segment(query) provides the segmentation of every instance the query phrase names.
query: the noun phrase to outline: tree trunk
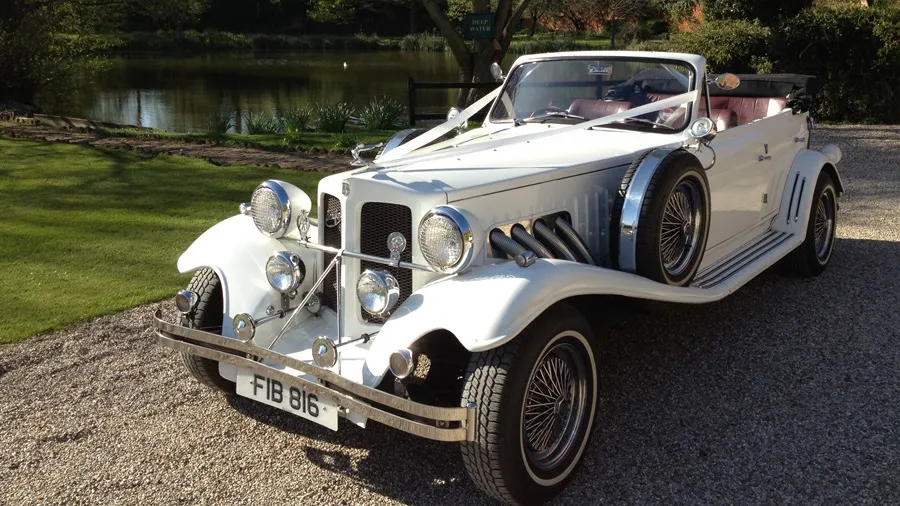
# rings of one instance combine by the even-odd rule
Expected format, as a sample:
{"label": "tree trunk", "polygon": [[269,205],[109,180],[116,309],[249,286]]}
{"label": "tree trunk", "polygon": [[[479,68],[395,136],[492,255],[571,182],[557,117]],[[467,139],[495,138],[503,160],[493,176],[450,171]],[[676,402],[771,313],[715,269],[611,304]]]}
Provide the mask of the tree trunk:
{"label": "tree trunk", "polygon": [[617,25],[616,20],[611,20],[609,24],[610,28],[610,49],[616,49],[615,40],[616,33],[617,29]]}
{"label": "tree trunk", "polygon": [[528,37],[531,38],[534,36],[536,29],[538,16],[536,12],[532,12],[531,15],[531,25],[529,29]]}

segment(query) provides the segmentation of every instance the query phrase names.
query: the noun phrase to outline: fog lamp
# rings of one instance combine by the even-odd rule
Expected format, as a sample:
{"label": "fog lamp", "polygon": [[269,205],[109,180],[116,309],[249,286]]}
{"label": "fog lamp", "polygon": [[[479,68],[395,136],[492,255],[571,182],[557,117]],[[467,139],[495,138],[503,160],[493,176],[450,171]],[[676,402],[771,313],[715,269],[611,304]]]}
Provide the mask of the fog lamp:
{"label": "fog lamp", "polygon": [[361,305],[365,311],[376,316],[385,316],[392,310],[399,300],[400,292],[399,285],[395,277],[388,272],[381,270],[375,270],[367,269],[360,277],[357,286],[357,295]]}
{"label": "fog lamp", "polygon": [[405,378],[411,374],[414,369],[414,357],[412,352],[409,348],[404,348],[392,353],[389,358],[389,368],[393,375],[399,379]]}
{"label": "fog lamp", "polygon": [[283,251],[277,253],[268,259],[266,266],[266,276],[270,285],[277,290],[283,293],[288,293],[294,291],[299,287],[305,276],[305,266],[297,254],[287,251]]}
{"label": "fog lamp", "polygon": [[188,290],[181,290],[176,294],[175,303],[177,310],[183,314],[188,314],[196,307],[199,297],[195,292]]}

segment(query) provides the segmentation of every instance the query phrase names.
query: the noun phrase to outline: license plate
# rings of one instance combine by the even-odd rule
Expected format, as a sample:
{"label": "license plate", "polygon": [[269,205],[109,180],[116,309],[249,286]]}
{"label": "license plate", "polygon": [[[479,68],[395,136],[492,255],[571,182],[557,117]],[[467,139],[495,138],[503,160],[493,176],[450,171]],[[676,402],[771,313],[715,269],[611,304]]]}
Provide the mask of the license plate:
{"label": "license plate", "polygon": [[280,381],[243,369],[238,369],[236,389],[237,394],[300,416],[335,431],[338,431],[338,407],[319,398],[316,394],[307,392],[305,389],[286,385]]}

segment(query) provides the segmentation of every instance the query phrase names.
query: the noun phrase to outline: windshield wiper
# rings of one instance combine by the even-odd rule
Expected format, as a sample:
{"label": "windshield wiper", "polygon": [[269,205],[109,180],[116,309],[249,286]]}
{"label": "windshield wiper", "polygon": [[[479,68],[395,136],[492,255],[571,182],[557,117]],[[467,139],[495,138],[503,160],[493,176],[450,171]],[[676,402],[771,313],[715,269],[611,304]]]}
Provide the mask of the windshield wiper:
{"label": "windshield wiper", "polygon": [[626,122],[624,121],[630,121],[642,123],[664,128],[670,130],[676,131],[680,129],[662,123],[658,123],[654,121],[642,118],[632,117],[628,117],[630,118],[625,118],[620,121]]}
{"label": "windshield wiper", "polygon": [[585,118],[581,116],[570,113],[566,111],[549,111],[538,116],[523,119],[522,121],[527,122],[541,121],[542,122],[554,118],[561,118],[570,119],[585,120]]}

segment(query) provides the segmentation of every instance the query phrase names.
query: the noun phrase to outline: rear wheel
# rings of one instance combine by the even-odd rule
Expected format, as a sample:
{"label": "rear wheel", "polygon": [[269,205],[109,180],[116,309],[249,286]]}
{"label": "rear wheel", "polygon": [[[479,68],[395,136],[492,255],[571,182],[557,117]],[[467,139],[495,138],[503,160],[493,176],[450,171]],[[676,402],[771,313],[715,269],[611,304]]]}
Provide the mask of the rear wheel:
{"label": "rear wheel", "polygon": [[[196,293],[199,298],[196,306],[192,312],[182,316],[181,325],[221,335],[223,318],[223,295],[219,278],[212,269],[203,269],[196,272],[188,285],[187,289]],[[219,375],[219,362],[210,359],[185,353],[181,353],[182,360],[190,375],[200,383],[215,389],[230,393],[235,391],[235,384]]]}
{"label": "rear wheel", "polygon": [[560,492],[573,477],[581,461],[589,440],[595,415],[598,377],[591,331],[583,317],[571,306],[559,305],[550,310],[530,325],[512,341],[499,348],[473,355],[465,377],[463,405],[473,402],[477,405],[475,440],[461,444],[463,459],[470,477],[483,492],[499,500],[512,504],[544,503]]}
{"label": "rear wheel", "polygon": [[808,223],[806,237],[803,243],[785,258],[785,266],[787,271],[792,274],[808,277],[816,276],[824,271],[832,255],[835,237],[837,217],[837,194],[833,180],[827,172],[822,171],[818,177]]}

